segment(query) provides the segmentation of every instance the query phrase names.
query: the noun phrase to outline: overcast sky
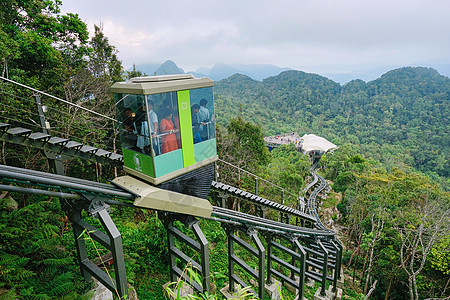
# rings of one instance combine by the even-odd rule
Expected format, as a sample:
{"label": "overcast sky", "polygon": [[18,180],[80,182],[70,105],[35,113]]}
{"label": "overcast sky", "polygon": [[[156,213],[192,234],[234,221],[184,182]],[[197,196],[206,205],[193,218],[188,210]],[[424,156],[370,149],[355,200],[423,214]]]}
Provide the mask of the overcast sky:
{"label": "overcast sky", "polygon": [[341,72],[355,67],[404,66],[434,60],[450,63],[450,1],[446,0],[241,0],[158,0],[130,0],[126,1],[108,0],[63,0],[63,13],[79,13],[80,18],[88,24],[89,31],[93,33],[93,24],[101,24],[109,40],[119,51],[119,56],[126,68],[133,64],[160,63],[170,59],[186,71],[194,71],[199,67],[212,67],[215,63],[238,64],[268,64],[308,71],[324,68],[331,72]]}

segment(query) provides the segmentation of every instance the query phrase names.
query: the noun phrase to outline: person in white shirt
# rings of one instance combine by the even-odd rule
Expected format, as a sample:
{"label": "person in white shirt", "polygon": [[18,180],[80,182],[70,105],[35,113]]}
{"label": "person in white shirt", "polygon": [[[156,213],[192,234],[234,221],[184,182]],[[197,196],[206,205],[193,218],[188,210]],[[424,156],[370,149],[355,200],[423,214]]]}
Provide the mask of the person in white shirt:
{"label": "person in white shirt", "polygon": [[201,99],[200,102],[199,118],[202,125],[200,126],[199,131],[202,141],[204,141],[208,139],[209,138],[208,129],[209,131],[210,114],[209,110],[206,107],[207,103],[207,99]]}
{"label": "person in white shirt", "polygon": [[[141,149],[143,153],[157,155],[159,155],[159,145],[157,136],[158,128],[158,118],[156,114],[153,110],[154,105],[153,101],[149,100],[147,104],[148,108],[148,120],[150,124],[150,135],[148,129],[148,124],[146,120],[142,122],[140,133],[138,139],[137,146]],[[152,154],[149,148],[150,143],[149,136],[152,140],[153,150]]]}

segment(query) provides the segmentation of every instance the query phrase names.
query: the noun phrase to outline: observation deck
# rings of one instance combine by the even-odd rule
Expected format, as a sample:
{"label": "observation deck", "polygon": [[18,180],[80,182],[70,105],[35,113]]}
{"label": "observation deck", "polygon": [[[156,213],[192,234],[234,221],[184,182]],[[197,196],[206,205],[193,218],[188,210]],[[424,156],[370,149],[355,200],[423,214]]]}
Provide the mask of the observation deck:
{"label": "observation deck", "polygon": [[264,137],[264,140],[267,147],[269,147],[269,150],[273,150],[273,149],[281,146],[282,145],[287,145],[293,143],[298,148],[296,149],[300,148],[301,140],[299,139],[301,139],[299,135],[293,132],[292,133],[288,133],[284,134],[271,136],[267,137]]}

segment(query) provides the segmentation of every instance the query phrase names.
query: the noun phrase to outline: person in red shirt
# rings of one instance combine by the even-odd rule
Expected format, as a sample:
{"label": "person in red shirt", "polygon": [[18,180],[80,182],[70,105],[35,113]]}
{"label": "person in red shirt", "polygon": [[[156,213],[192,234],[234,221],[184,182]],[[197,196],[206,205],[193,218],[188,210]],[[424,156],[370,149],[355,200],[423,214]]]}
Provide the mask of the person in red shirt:
{"label": "person in red shirt", "polygon": [[162,116],[163,118],[160,123],[160,131],[162,135],[161,137],[162,143],[162,153],[167,153],[178,149],[178,144],[177,139],[175,133],[179,132],[179,129],[176,128],[172,120],[173,114],[171,109],[167,108],[162,111]]}

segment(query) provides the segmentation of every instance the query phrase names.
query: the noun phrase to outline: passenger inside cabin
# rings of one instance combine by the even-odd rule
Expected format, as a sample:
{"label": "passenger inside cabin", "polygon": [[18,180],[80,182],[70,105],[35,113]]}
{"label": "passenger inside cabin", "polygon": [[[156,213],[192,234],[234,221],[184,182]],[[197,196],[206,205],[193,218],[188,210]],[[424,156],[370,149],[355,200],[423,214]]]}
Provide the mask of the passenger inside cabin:
{"label": "passenger inside cabin", "polygon": [[160,98],[162,96],[160,95],[159,94],[159,101],[157,101],[155,102],[160,103],[158,108],[156,108],[156,112],[160,119],[161,121],[164,117],[163,118],[163,113],[166,109],[170,109],[170,100],[166,99],[161,102],[163,103],[159,102],[163,99]]}
{"label": "passenger inside cabin", "polygon": [[148,155],[152,155],[153,154],[151,150],[150,143],[149,134],[148,123],[145,117],[145,109],[143,106],[139,106],[136,113],[135,124],[136,131],[137,135],[137,145],[136,145],[140,152],[144,153]]}
{"label": "passenger inside cabin", "polygon": [[150,123],[151,136],[154,153],[154,155],[159,155],[159,151],[160,151],[159,147],[159,143],[157,135],[158,129],[158,117],[154,111],[153,110],[154,104],[152,100],[148,100],[147,102],[148,110],[148,119]]}
{"label": "passenger inside cabin", "polygon": [[202,139],[199,132],[199,129],[201,125],[199,113],[200,109],[200,107],[198,104],[194,104],[191,108],[191,116],[192,124],[193,136],[193,140],[194,144],[201,142],[202,142]]}
{"label": "passenger inside cabin", "polygon": [[201,122],[199,129],[200,136],[202,141],[209,139],[209,132],[210,114],[209,110],[206,107],[207,103],[208,103],[206,99],[202,98],[200,101],[199,118]]}
{"label": "passenger inside cabin", "polygon": [[123,128],[123,133],[124,142],[127,148],[129,148],[133,150],[139,151],[139,149],[136,149],[137,141],[137,131],[135,123],[136,114],[134,113],[130,107],[126,107],[124,111],[124,117],[122,122]]}
{"label": "passenger inside cabin", "polygon": [[160,123],[160,127],[162,146],[162,153],[167,153],[178,149],[178,144],[176,134],[180,130],[176,128],[172,120],[173,116],[172,110],[168,108],[163,109],[162,114],[163,118]]}
{"label": "passenger inside cabin", "polygon": [[134,123],[136,114],[134,113],[130,107],[126,107],[124,111],[124,118],[122,123],[123,123],[124,128],[127,132],[131,133],[136,130]]}

